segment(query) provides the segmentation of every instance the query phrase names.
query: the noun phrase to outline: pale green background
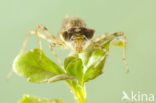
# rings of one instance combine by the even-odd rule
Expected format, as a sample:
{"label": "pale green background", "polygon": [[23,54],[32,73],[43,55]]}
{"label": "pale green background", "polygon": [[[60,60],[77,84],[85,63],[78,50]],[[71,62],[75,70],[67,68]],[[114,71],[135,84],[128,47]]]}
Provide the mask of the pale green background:
{"label": "pale green background", "polygon": [[[12,63],[14,59],[18,54],[25,36],[28,31],[35,28],[36,24],[42,24],[46,26],[52,33],[56,35],[60,28],[62,20],[66,15],[80,17],[85,20],[89,27],[96,30],[96,37],[104,33],[108,32],[112,33],[122,31],[126,33],[128,39],[127,56],[127,60],[129,64],[130,69],[130,73],[128,74],[125,73],[125,65],[121,62],[122,53],[122,49],[118,48],[111,47],[110,54],[108,59],[104,70],[104,74],[92,81],[86,84],[87,90],[87,103],[122,103],[121,99],[123,90],[129,93],[131,91],[152,94],[156,95],[156,41],[156,0],[4,0],[0,2],[0,69],[0,103],[16,103],[21,98],[24,93],[29,94],[36,96],[50,98],[57,98],[64,101],[66,103],[76,103],[69,89],[63,82],[59,82],[52,84],[37,84],[27,83],[25,79],[18,76],[14,74],[8,82],[5,78],[8,73],[12,68]],[[28,50],[32,48],[38,48],[37,41],[35,37],[31,37],[28,44],[27,49]],[[47,41],[43,43],[44,51],[48,57],[56,61],[56,60],[49,50]],[[68,53],[68,51],[64,51],[59,49],[55,49],[61,58],[63,60]]]}

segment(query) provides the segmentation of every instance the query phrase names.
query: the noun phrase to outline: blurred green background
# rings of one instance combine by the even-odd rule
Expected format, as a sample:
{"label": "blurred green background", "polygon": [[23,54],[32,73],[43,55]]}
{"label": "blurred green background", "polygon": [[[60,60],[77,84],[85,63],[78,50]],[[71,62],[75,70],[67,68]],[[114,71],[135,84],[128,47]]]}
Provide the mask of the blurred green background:
{"label": "blurred green background", "polygon": [[[66,15],[79,17],[83,19],[89,25],[87,26],[96,30],[96,37],[102,34],[107,32],[111,33],[123,31],[127,36],[128,40],[127,51],[127,60],[129,64],[130,69],[130,73],[126,74],[125,71],[125,66],[122,61],[122,48],[111,47],[110,54],[104,69],[104,74],[92,81],[86,84],[87,90],[87,103],[125,103],[121,101],[122,94],[122,90],[130,94],[131,90],[137,93],[139,90],[141,93],[152,94],[156,95],[156,46],[156,2],[155,0],[0,0],[0,67],[0,103],[17,103],[18,100],[21,99],[23,94],[30,94],[34,96],[44,97],[49,98],[57,98],[64,101],[64,103],[76,103],[71,92],[65,83],[59,82],[52,84],[36,84],[28,83],[25,79],[13,74],[10,80],[5,80],[8,73],[12,68],[12,63],[14,59],[18,54],[22,44],[25,36],[29,30],[35,29],[36,24],[42,24],[46,26],[52,33],[56,35],[59,30],[61,26],[61,22]],[[37,39],[33,35],[29,40],[26,50],[29,50],[33,48],[38,48]],[[43,40],[43,50],[47,56],[56,62],[56,60],[48,47],[48,43]],[[55,49],[59,56],[62,60],[66,57],[69,52],[68,50]]]}

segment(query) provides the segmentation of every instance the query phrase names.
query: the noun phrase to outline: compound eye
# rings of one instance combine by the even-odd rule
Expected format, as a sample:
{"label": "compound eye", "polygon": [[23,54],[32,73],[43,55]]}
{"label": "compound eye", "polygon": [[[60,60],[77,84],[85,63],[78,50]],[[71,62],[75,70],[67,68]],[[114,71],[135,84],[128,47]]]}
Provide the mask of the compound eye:
{"label": "compound eye", "polygon": [[84,34],[87,38],[88,39],[92,39],[94,35],[95,31],[96,30],[90,29],[86,29]]}
{"label": "compound eye", "polygon": [[93,38],[95,31],[96,30],[90,29],[89,32],[90,36],[87,37],[91,39],[92,38]]}
{"label": "compound eye", "polygon": [[70,38],[67,31],[63,32],[62,31],[62,36],[65,41],[68,41]]}

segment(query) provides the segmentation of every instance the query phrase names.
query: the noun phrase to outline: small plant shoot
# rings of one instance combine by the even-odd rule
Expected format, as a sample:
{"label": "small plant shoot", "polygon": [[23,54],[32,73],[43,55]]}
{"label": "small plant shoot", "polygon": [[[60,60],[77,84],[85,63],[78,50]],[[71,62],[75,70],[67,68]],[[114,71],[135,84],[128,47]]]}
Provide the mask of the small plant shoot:
{"label": "small plant shoot", "polygon": [[[109,55],[109,49],[110,45],[123,48],[123,57],[122,59],[126,66],[126,70],[129,71],[128,66],[126,60],[126,42],[127,42],[125,34],[123,32],[119,32],[111,34],[104,34],[99,37],[94,39],[95,30],[87,27],[85,23],[81,19],[74,17],[66,17],[63,22],[60,30],[57,37],[50,33],[47,28],[40,24],[36,26],[36,30],[32,30],[27,34],[22,47],[20,54],[18,54],[13,63],[13,69],[16,74],[26,78],[28,82],[35,83],[53,83],[59,81],[64,81],[69,87],[74,95],[74,96],[78,103],[86,103],[86,93],[85,84],[90,81],[93,80],[103,73],[103,69],[108,55]],[[63,103],[62,100],[50,99],[46,99],[35,97],[29,95],[25,95],[18,103]],[[39,49],[34,49],[25,52],[24,49],[27,43],[27,41],[30,35],[34,35],[38,38]],[[41,39],[46,40],[49,44],[49,48],[56,58],[59,64],[58,65],[47,57],[42,50],[42,46]],[[66,56],[64,63],[60,60],[53,48],[71,49],[70,56]],[[123,36],[123,39],[119,38]]]}

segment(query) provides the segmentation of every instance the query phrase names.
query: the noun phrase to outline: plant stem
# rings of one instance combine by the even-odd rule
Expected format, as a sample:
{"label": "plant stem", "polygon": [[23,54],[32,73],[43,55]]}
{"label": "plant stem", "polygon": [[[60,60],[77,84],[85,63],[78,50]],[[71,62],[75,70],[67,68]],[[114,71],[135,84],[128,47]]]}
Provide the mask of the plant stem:
{"label": "plant stem", "polygon": [[76,100],[77,98],[78,103],[86,103],[85,100],[85,94],[84,87],[82,88],[83,87],[78,87],[77,89],[72,92],[74,93]]}
{"label": "plant stem", "polygon": [[74,95],[76,100],[77,100],[78,103],[86,103],[85,98],[86,93],[85,90],[85,86],[84,85],[80,85],[80,84],[73,82],[75,83],[72,83],[68,81],[65,82],[68,84]]}

